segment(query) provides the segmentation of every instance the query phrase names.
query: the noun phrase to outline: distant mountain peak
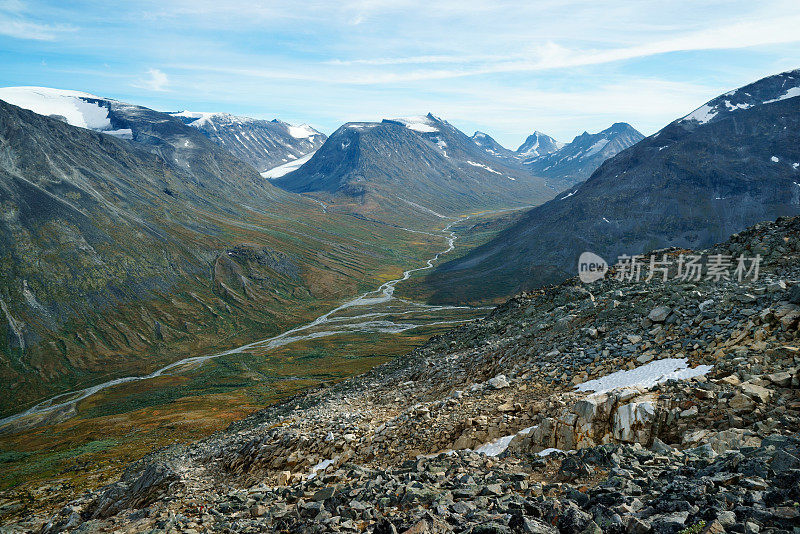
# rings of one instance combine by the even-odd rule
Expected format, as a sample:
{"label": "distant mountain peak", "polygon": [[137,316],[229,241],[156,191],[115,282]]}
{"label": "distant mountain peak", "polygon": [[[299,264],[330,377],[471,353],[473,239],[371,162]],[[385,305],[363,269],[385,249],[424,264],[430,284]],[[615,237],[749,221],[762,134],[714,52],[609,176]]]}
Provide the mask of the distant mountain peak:
{"label": "distant mountain peak", "polygon": [[329,195],[364,206],[365,210],[379,209],[408,210],[409,202],[442,212],[458,212],[479,207],[492,207],[501,203],[528,201],[550,196],[551,192],[538,177],[531,176],[510,151],[499,145],[489,136],[471,138],[444,120],[430,114],[384,119],[380,122],[353,122],[345,124],[335,131],[321,148],[301,166],[295,170],[287,166],[268,174],[278,186],[293,192]]}
{"label": "distant mountain peak", "polygon": [[526,159],[545,155],[556,151],[564,145],[553,138],[537,130],[534,133],[528,136],[525,141],[516,151],[517,156]]}
{"label": "distant mountain peak", "polygon": [[[534,173],[548,178],[560,189],[587,179],[604,161],[640,141],[645,137],[628,123],[618,122],[597,133],[593,134],[586,131],[575,137],[570,143],[563,145],[548,137],[535,134],[529,137],[517,153],[522,155],[524,147],[530,154],[523,163]],[[543,142],[548,140],[552,143],[547,145],[548,151],[541,150]]]}

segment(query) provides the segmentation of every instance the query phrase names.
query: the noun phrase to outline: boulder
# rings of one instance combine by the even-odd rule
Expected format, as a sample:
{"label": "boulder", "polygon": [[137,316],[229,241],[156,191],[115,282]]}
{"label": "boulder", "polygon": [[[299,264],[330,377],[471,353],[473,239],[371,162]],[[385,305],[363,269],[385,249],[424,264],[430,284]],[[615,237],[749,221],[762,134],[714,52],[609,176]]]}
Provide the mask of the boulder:
{"label": "boulder", "polygon": [[509,387],[510,385],[505,375],[501,374],[492,378],[488,381],[488,385],[495,389],[501,389]]}
{"label": "boulder", "polygon": [[655,408],[651,401],[645,401],[643,402],[634,402],[621,406],[615,411],[612,426],[612,435],[616,440],[632,443],[634,442],[645,443],[649,441],[652,424],[655,419]]}
{"label": "boulder", "polygon": [[648,319],[654,323],[661,323],[665,322],[667,318],[672,311],[671,307],[665,306],[657,306],[648,314]]}
{"label": "boulder", "polygon": [[762,386],[757,385],[752,383],[744,383],[741,387],[743,393],[755,400],[761,403],[767,403],[772,395],[772,391]]}

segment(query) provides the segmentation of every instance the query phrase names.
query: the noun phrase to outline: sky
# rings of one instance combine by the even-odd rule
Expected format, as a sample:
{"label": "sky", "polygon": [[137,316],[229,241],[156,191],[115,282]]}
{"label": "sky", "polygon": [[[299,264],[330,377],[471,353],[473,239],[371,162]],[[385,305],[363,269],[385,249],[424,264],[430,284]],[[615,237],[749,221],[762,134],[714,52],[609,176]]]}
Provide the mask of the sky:
{"label": "sky", "polygon": [[800,67],[800,0],[729,1],[545,0],[512,1],[434,0],[245,1],[195,0],[84,1],[0,0],[0,86],[34,85],[79,90],[167,111],[222,111],[240,115],[309,124],[329,134],[345,122],[434,113],[468,133],[481,129],[512,149],[536,129],[567,142],[584,131],[597,132],[616,122],[627,122],[648,135],[719,94],[768,75]]}

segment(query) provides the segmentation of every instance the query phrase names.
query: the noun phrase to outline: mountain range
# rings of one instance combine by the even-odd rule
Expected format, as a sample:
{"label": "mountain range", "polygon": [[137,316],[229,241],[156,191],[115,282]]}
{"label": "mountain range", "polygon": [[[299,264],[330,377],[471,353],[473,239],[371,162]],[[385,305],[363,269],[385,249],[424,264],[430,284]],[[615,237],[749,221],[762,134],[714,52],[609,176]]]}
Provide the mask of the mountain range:
{"label": "mountain range", "polygon": [[560,281],[576,273],[578,256],[585,251],[597,253],[612,265],[622,253],[631,255],[668,246],[700,248],[722,240],[756,222],[800,214],[800,70],[773,75],[720,96],[604,162],[589,179],[565,191],[552,200],[527,212],[521,220],[462,258],[443,264],[429,276],[428,283],[434,287],[436,301],[465,301],[497,298],[520,290]]}
{"label": "mountain range", "polygon": [[[549,183],[560,190],[585,180],[606,160],[643,139],[643,135],[627,123],[615,123],[610,127],[596,134],[585,132],[575,137],[573,141],[554,150],[552,143],[547,142],[550,138],[537,138],[537,142],[543,143],[546,149],[524,160],[523,164],[534,174],[548,179]],[[522,145],[518,154],[522,154]]]}
{"label": "mountain range", "polygon": [[316,195],[328,201],[354,204],[367,211],[378,210],[419,209],[452,215],[477,208],[507,207],[538,203],[554,195],[555,191],[545,185],[543,180],[525,171],[515,160],[511,162],[489,152],[465,134],[444,120],[430,114],[426,116],[383,120],[379,122],[347,123],[334,132],[309,160],[296,170],[274,180],[274,184],[292,192]]}
{"label": "mountain range", "polygon": [[226,113],[203,113],[184,111],[170,114],[191,126],[199,130],[239,159],[251,165],[261,173],[303,157],[319,148],[326,139],[325,135],[307,125],[295,126],[276,119],[269,121],[236,116]]}
{"label": "mountain range", "polygon": [[586,179],[607,159],[641,140],[644,136],[627,123],[615,123],[610,127],[596,134],[585,132],[569,143],[562,143],[543,133],[536,131],[526,138],[525,142],[515,151],[505,148],[488,134],[478,131],[472,137],[473,141],[491,157],[501,159],[508,165],[525,169],[528,173],[546,180],[547,185],[559,191]]}
{"label": "mountain range", "polygon": [[[641,134],[623,122],[597,134],[584,133],[565,146],[537,132],[516,151],[507,150],[484,132],[469,136],[436,115],[344,124],[328,138],[309,128],[219,114],[167,113],[86,93],[32,87],[0,89],[0,245],[0,354],[0,378],[25,391],[25,399],[85,383],[100,373],[136,371],[170,359],[170,350],[215,347],[275,331],[328,302],[345,287],[354,289],[364,284],[364,273],[404,258],[392,246],[405,247],[398,233],[409,227],[425,231],[444,227],[443,219],[484,210],[536,206],[489,242],[436,269],[424,282],[438,302],[492,301],[522,289],[560,281],[574,272],[577,255],[588,249],[612,262],[618,255],[669,246],[702,248],[758,221],[797,213],[800,205],[799,72],[791,70],[722,95],[630,147]],[[585,183],[568,185],[594,166],[599,166]]]}

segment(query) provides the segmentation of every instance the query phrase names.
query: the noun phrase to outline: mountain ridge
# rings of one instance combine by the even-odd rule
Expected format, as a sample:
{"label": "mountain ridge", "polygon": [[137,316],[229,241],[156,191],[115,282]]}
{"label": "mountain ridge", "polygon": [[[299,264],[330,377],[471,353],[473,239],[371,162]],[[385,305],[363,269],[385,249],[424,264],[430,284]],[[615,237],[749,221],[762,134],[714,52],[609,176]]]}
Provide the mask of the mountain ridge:
{"label": "mountain ridge", "polygon": [[645,137],[628,123],[615,123],[596,134],[591,134],[586,131],[576,137],[569,143],[564,144],[555,150],[524,160],[523,163],[531,173],[550,179],[552,183],[561,190],[586,179],[606,160],[640,141]]}
{"label": "mountain ridge", "polygon": [[[486,298],[561,280],[574,273],[580,252],[593,251],[612,263],[620,253],[635,254],[666,246],[701,247],[720,240],[755,222],[800,212],[800,173],[794,164],[800,162],[800,98],[792,97],[732,112],[704,124],[680,119],[603,163],[588,180],[561,193],[556,198],[528,212],[520,221],[490,242],[470,252],[466,257],[441,265],[428,279],[439,292],[433,299],[441,301],[463,301],[472,290]],[[771,95],[785,92],[785,81],[800,85],[800,78],[791,71],[749,84],[747,92],[766,87]],[[490,278],[494,285],[485,283]]]}
{"label": "mountain ridge", "polygon": [[303,157],[319,148],[327,137],[320,132],[307,125],[295,126],[276,119],[266,120],[237,116],[226,113],[204,113],[184,111],[169,114],[204,133],[213,141],[227,150],[240,159],[250,164],[261,173]]}
{"label": "mountain ridge", "polygon": [[510,164],[489,154],[469,137],[445,121],[430,114],[426,116],[391,119],[370,123],[348,123],[337,129],[314,155],[297,170],[275,179],[273,183],[292,192],[323,195],[330,200],[338,199],[368,208],[392,206],[394,210],[411,204],[423,206],[427,209],[451,214],[468,210],[538,202],[555,193],[536,178],[525,172],[516,163]]}

